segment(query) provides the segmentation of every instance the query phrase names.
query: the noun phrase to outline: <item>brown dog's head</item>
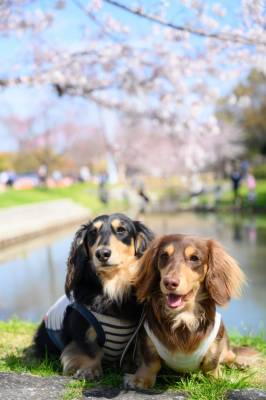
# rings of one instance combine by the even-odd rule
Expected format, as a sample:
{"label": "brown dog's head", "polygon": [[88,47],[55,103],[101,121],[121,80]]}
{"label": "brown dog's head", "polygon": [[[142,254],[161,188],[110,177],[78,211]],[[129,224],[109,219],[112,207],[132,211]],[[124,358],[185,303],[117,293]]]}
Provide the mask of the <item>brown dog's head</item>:
{"label": "brown dog's head", "polygon": [[234,259],[229,255],[225,251],[217,242],[197,237],[184,235],[167,235],[155,240],[148,249],[141,260],[141,266],[139,274],[135,282],[137,290],[137,296],[141,302],[159,294],[165,298],[166,307],[170,310],[178,312],[190,309],[199,297],[212,299],[215,303],[221,306],[225,305],[231,298],[239,296],[243,284],[245,280],[244,275]]}

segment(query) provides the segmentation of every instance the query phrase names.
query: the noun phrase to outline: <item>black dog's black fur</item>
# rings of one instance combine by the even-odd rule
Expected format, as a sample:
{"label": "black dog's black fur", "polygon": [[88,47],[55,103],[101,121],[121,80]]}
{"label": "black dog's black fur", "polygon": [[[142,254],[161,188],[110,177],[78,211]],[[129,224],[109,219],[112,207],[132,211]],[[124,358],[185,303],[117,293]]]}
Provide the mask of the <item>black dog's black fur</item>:
{"label": "black dog's black fur", "polygon": [[[74,300],[85,305],[90,307],[94,311],[123,319],[135,321],[139,319],[141,312],[141,306],[137,303],[133,288],[119,300],[111,299],[107,295],[103,293],[103,284],[97,272],[90,249],[94,245],[97,239],[97,246],[110,246],[110,237],[113,235],[119,241],[128,246],[134,241],[136,259],[140,258],[150,242],[154,237],[153,233],[143,224],[138,221],[133,221],[122,214],[112,214],[99,216],[91,222],[83,226],[78,230],[72,243],[68,261],[68,270],[65,285],[65,292],[68,297],[72,296]],[[62,339],[65,346],[74,341],[81,352],[93,358],[99,349],[95,342],[89,342],[85,335],[89,327],[89,323],[76,311],[72,309],[68,309],[64,318],[62,333]],[[37,331],[34,339],[36,352],[38,356],[42,357],[48,354],[60,355],[60,353],[48,336],[43,320]],[[124,232],[115,232],[111,223],[115,220],[120,220],[125,230]],[[102,225],[98,233],[95,227],[95,223],[100,222]]]}

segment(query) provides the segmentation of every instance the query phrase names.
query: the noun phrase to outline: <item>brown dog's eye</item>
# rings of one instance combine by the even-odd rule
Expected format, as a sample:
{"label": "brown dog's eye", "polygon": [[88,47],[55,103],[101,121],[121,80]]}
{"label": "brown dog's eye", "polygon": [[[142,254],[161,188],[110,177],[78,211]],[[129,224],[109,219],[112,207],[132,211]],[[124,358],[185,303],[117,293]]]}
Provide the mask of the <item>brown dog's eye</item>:
{"label": "brown dog's eye", "polygon": [[198,256],[194,255],[191,255],[190,257],[190,261],[197,262],[195,261],[199,261],[199,260]]}
{"label": "brown dog's eye", "polygon": [[166,252],[162,252],[160,255],[160,259],[161,261],[165,261],[168,260],[169,256],[170,255]]}

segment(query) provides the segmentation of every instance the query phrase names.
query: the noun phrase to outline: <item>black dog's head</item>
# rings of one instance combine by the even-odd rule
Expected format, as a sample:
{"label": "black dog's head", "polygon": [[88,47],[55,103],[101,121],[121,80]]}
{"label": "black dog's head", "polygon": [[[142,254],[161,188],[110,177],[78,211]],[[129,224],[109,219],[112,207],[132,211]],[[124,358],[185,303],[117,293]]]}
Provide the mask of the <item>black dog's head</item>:
{"label": "black dog's head", "polygon": [[82,226],[77,232],[73,240],[68,261],[68,268],[65,286],[65,290],[68,297],[73,294],[74,300],[88,304],[97,295],[106,292],[114,299],[123,295],[123,288],[129,285],[129,275],[130,266],[143,254],[154,235],[144,224],[138,221],[134,221],[122,214],[115,214],[109,215],[102,215],[96,218],[88,224]]}

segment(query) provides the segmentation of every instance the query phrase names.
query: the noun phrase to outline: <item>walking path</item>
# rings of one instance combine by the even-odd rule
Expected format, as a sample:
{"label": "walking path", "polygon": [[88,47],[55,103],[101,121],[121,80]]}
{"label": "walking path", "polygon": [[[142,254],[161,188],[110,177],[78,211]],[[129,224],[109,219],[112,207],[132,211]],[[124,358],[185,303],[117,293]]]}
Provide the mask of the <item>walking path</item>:
{"label": "walking path", "polygon": [[89,210],[67,199],[45,202],[2,209],[0,209],[0,248],[6,247],[10,245],[54,231],[73,224],[86,222],[89,217]]}

